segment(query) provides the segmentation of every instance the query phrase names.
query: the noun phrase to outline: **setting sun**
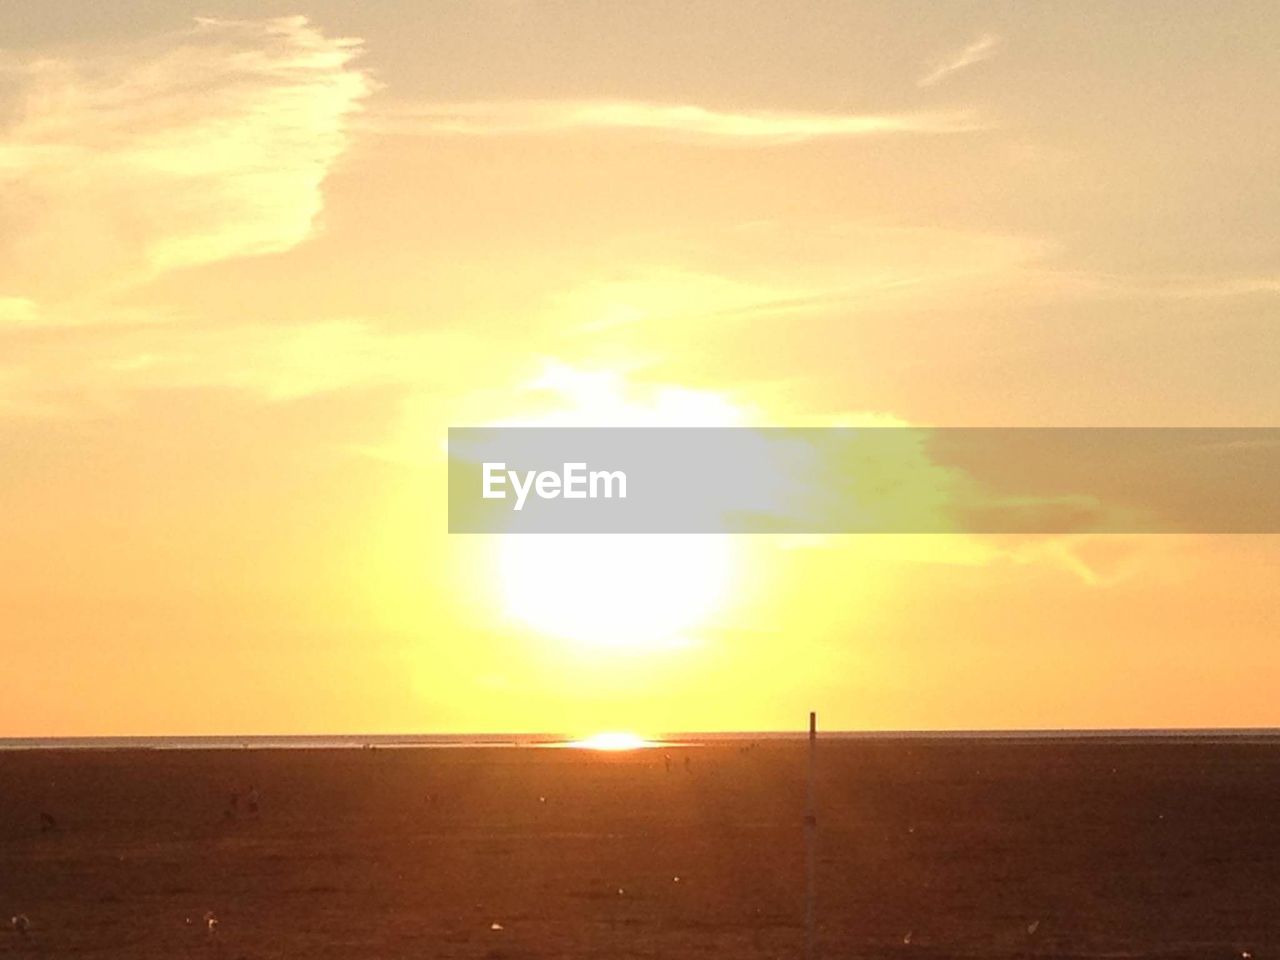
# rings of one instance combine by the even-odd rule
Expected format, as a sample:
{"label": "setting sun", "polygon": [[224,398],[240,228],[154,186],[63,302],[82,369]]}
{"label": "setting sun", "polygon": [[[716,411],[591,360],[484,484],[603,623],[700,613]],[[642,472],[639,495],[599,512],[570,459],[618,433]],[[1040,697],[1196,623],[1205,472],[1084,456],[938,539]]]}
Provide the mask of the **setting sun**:
{"label": "setting sun", "polygon": [[689,641],[688,633],[706,622],[724,603],[730,568],[729,549],[725,537],[705,536],[514,535],[506,537],[500,549],[501,588],[507,613],[541,634],[592,646],[641,649],[680,646]]}
{"label": "setting sun", "polygon": [[[507,535],[498,541],[498,586],[504,611],[518,623],[540,635],[594,647],[641,650],[679,647],[690,643],[692,633],[724,609],[730,595],[732,559],[728,538],[720,536],[680,535],[619,536],[613,535]],[[712,391],[638,385],[623,373],[547,363],[539,376],[526,383],[527,400],[540,409],[535,414],[499,421],[502,425],[527,427],[606,426],[650,427],[734,425],[743,414],[728,398]]]}

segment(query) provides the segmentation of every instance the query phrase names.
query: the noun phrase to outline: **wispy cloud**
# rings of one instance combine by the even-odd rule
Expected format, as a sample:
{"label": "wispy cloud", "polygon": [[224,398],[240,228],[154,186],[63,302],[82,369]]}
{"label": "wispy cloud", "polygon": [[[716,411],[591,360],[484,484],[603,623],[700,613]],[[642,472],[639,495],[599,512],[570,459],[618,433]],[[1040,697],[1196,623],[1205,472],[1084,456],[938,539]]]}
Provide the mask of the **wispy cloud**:
{"label": "wispy cloud", "polygon": [[666,240],[632,247],[601,276],[588,277],[558,293],[547,308],[549,322],[592,334],[618,335],[628,328],[644,329],[645,342],[636,348],[654,348],[657,336],[672,335],[671,350],[686,337],[691,323],[703,330],[797,313],[823,313],[892,302],[922,304],[953,297],[963,291],[1010,284],[1030,273],[1034,278],[1037,264],[1056,248],[1045,239],[1029,235],[969,232],[941,228],[897,227],[858,221],[802,229],[788,220],[706,231],[674,258]]}
{"label": "wispy cloud", "polygon": [[348,142],[347,119],[371,88],[369,77],[351,63],[361,51],[358,40],[328,38],[302,16],[258,21],[197,20],[192,28],[150,40],[127,54],[91,52],[59,59],[33,59],[5,66],[13,93],[0,103],[0,115],[14,118],[0,127],[0,217],[7,225],[0,239],[0,272],[22,280],[0,294],[37,302],[118,288],[174,268],[289,249],[307,237],[322,206],[320,183]]}
{"label": "wispy cloud", "polygon": [[852,114],[774,111],[723,111],[696,105],[614,100],[521,100],[423,104],[386,108],[366,121],[382,133],[469,136],[541,135],[587,131],[630,131],[651,136],[715,144],[743,145],[792,143],[820,139],[892,134],[950,134],[982,129],[985,123],[972,111]]}
{"label": "wispy cloud", "polygon": [[1055,270],[1045,274],[1045,280],[1055,279],[1070,285],[1071,289],[1084,294],[1102,297],[1130,297],[1171,300],[1227,299],[1280,294],[1280,275],[1269,274],[1255,275],[1140,275],[1081,270]]}
{"label": "wispy cloud", "polygon": [[9,323],[28,323],[34,321],[37,316],[37,309],[34,303],[28,299],[16,297],[7,297],[0,294],[0,324]]}
{"label": "wispy cloud", "polygon": [[463,333],[451,330],[391,333],[360,319],[340,319],[293,325],[235,322],[193,323],[176,320],[128,325],[0,327],[0,417],[64,417],[97,416],[126,409],[149,394],[172,390],[231,390],[265,402],[280,402],[343,390],[430,383],[428,360],[443,355],[472,359],[483,349]]}
{"label": "wispy cloud", "polygon": [[1280,293],[1280,276],[1233,276],[1198,280],[1173,278],[1155,284],[1147,283],[1147,291],[1152,294],[1176,299],[1223,298],[1257,295],[1271,295]]}
{"label": "wispy cloud", "polygon": [[932,86],[953,74],[992,57],[1002,41],[998,35],[987,33],[980,36],[969,44],[933,65],[929,71],[917,81],[917,86],[921,88]]}

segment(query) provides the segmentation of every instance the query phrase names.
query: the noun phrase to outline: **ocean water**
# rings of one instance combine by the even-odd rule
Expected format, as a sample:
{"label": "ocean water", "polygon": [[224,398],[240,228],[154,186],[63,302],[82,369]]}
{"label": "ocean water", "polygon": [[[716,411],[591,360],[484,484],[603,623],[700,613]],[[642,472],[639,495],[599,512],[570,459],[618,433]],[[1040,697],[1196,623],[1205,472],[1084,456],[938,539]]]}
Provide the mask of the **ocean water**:
{"label": "ocean water", "polygon": [[[557,733],[466,733],[458,734],[366,734],[53,737],[0,737],[0,750],[249,750],[526,748],[574,745],[577,739]],[[1108,741],[1112,742],[1185,740],[1201,743],[1280,742],[1280,728],[1222,728],[1218,729],[1154,729],[875,731],[820,731],[819,740],[961,740]],[[808,734],[802,730],[790,731],[729,731],[668,733],[648,741],[653,745],[694,745],[702,743],[767,741],[802,739]]]}

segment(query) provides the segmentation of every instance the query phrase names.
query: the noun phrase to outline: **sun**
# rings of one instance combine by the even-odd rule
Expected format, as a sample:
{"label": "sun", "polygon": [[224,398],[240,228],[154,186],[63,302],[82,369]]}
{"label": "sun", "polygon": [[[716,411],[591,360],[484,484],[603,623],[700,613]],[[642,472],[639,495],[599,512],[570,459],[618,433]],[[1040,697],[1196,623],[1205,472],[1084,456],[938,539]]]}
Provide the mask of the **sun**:
{"label": "sun", "polygon": [[[602,648],[650,650],[687,645],[696,629],[707,624],[728,601],[732,557],[727,536],[710,535],[565,535],[511,535],[501,538],[497,560],[502,606],[506,614],[540,634]],[[668,385],[639,386],[617,371],[586,371],[552,362],[529,387],[532,395],[550,401],[550,410],[504,422],[508,426],[731,426],[741,422],[742,412],[726,398],[711,392]]]}
{"label": "sun", "polygon": [[509,614],[539,633],[593,646],[615,648],[660,648],[684,645],[697,628],[706,624],[725,602],[730,571],[730,554],[724,537],[693,535],[512,535],[504,538],[499,561],[504,606]]}

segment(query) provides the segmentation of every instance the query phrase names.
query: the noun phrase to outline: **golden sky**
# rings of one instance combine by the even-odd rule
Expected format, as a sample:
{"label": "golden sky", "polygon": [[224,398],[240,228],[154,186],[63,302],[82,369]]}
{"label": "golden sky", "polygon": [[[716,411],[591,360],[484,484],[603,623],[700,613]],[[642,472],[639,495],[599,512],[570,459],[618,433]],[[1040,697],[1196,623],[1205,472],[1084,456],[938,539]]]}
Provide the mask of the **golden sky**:
{"label": "golden sky", "polygon": [[1280,725],[1274,677],[1280,547],[1275,537],[768,537],[522,541],[446,535],[444,431],[450,426],[516,423],[769,425],[1270,426],[1280,422],[1280,126],[1275,121],[1280,15],[1275,5],[651,2],[223,3],[16,1],[0,6],[0,645],[10,660],[0,735],[762,729],[800,727],[809,708],[841,728]]}

